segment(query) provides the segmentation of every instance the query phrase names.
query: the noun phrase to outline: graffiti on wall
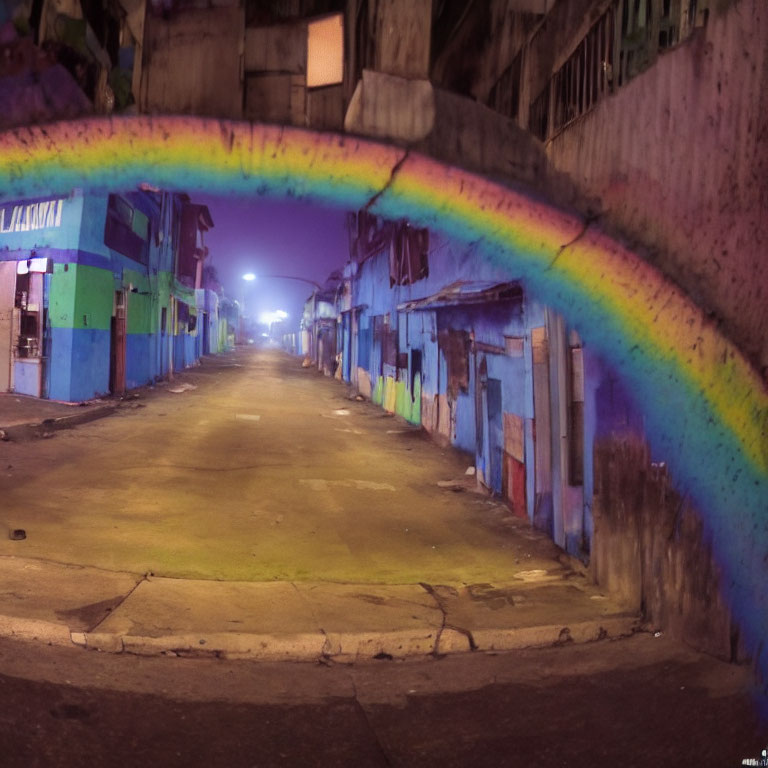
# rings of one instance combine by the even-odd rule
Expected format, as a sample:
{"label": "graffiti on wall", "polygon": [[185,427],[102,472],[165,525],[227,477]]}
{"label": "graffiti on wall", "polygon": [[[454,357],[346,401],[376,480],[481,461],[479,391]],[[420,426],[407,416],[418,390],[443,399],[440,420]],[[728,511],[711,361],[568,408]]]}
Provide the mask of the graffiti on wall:
{"label": "graffiti on wall", "polygon": [[25,232],[43,229],[61,227],[64,200],[58,199],[24,204],[24,203],[5,206],[0,206],[0,234],[15,232]]}

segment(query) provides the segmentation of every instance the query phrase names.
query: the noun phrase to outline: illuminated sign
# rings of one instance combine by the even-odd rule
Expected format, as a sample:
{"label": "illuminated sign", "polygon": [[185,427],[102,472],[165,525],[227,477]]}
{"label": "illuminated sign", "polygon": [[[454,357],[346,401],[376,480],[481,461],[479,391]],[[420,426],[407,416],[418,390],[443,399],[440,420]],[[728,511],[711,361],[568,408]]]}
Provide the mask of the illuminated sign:
{"label": "illuminated sign", "polygon": [[24,232],[50,228],[57,228],[61,226],[64,199],[22,204],[0,207],[0,234],[15,232]]}

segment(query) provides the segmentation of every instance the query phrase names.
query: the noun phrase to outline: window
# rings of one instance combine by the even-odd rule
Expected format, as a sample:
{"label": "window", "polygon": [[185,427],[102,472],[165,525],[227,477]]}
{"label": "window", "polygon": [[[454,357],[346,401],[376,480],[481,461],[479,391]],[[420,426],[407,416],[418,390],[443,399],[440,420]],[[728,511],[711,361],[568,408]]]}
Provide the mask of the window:
{"label": "window", "polygon": [[362,209],[356,216],[356,221],[349,220],[352,227],[351,257],[361,262],[385,249],[390,242],[394,226],[392,222],[386,221]]}
{"label": "window", "polygon": [[552,131],[555,132],[588,110],[612,88],[613,68],[614,9],[610,7],[607,12],[601,16],[565,63],[553,76],[552,85],[554,96],[552,123]]}
{"label": "window", "polygon": [[415,229],[405,222],[397,227],[390,244],[390,286],[411,284],[421,279],[428,277],[429,272],[428,265],[429,233],[428,229]]}
{"label": "window", "polygon": [[333,85],[341,83],[343,79],[343,52],[344,48],[343,39],[344,35],[342,14],[337,14],[308,24],[307,59],[307,66],[306,83],[308,88]]}
{"label": "window", "polygon": [[18,330],[15,352],[16,358],[36,358],[42,356],[42,306],[43,275],[35,272],[27,272],[16,275],[15,307],[18,319],[17,332]]}
{"label": "window", "polygon": [[488,103],[490,107],[501,114],[513,119],[517,118],[519,109],[522,50],[515,57],[510,66],[505,69],[490,92]]}
{"label": "window", "polygon": [[438,338],[439,347],[446,361],[447,375],[446,391],[450,399],[454,401],[458,398],[459,392],[468,393],[470,375],[469,364],[470,337],[468,331],[447,328],[439,331]]}
{"label": "window", "polygon": [[149,218],[133,208],[125,199],[118,195],[109,195],[104,237],[105,244],[110,248],[125,256],[143,264],[148,264]]}

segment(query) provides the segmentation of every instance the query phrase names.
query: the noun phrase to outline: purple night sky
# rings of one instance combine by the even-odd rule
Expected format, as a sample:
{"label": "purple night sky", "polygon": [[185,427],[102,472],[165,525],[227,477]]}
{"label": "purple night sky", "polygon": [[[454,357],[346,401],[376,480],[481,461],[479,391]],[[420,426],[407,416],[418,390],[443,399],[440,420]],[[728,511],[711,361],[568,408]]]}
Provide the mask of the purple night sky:
{"label": "purple night sky", "polygon": [[291,275],[310,279],[323,284],[331,271],[341,268],[348,261],[349,251],[345,211],[300,201],[278,201],[266,198],[234,198],[195,194],[192,199],[209,207],[215,226],[205,235],[210,254],[207,262],[215,267],[226,294],[237,300],[245,300],[246,312],[251,316],[280,309],[289,313],[287,327],[297,330],[304,302],[313,290],[313,286],[298,281],[266,278],[247,283],[241,278],[244,273]]}

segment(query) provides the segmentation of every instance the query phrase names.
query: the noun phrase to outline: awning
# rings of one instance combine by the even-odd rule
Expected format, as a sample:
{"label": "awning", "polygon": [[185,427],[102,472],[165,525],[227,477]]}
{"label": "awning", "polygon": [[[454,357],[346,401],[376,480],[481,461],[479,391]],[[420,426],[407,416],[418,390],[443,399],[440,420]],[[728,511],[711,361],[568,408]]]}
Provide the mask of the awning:
{"label": "awning", "polygon": [[345,314],[353,312],[360,312],[368,309],[369,305],[367,304],[358,304],[347,309],[341,310],[339,314]]}
{"label": "awning", "polygon": [[409,301],[398,305],[398,311],[414,311],[434,309],[445,307],[513,301],[520,302],[523,296],[522,286],[517,282],[475,281],[458,281],[447,286],[431,296],[421,299]]}

